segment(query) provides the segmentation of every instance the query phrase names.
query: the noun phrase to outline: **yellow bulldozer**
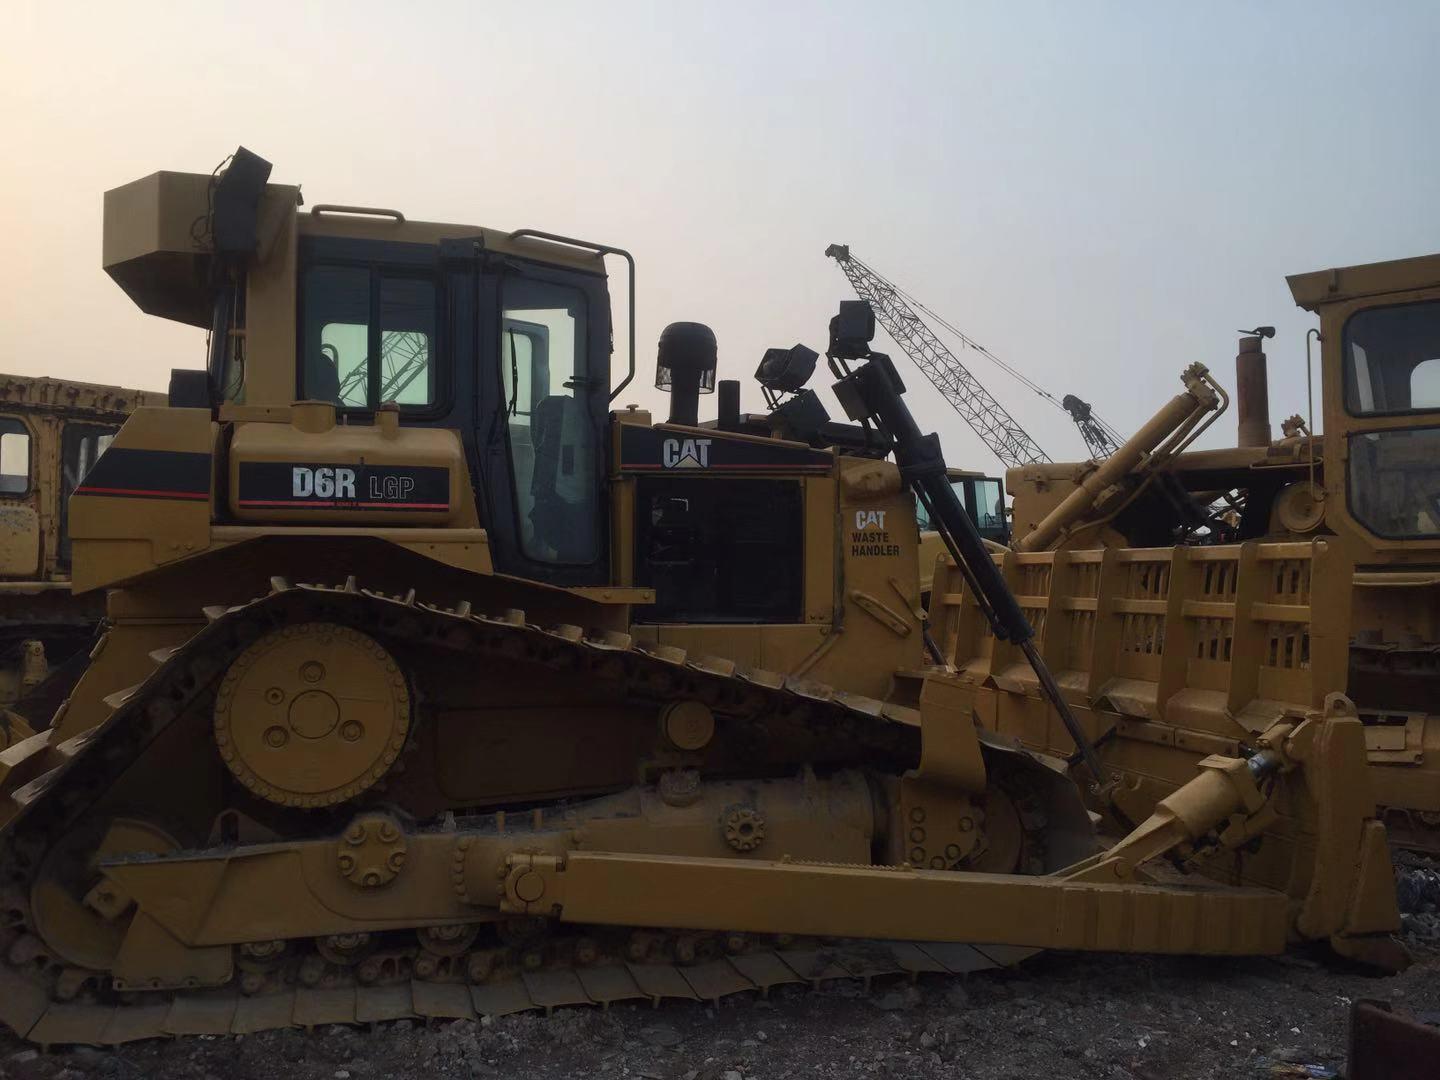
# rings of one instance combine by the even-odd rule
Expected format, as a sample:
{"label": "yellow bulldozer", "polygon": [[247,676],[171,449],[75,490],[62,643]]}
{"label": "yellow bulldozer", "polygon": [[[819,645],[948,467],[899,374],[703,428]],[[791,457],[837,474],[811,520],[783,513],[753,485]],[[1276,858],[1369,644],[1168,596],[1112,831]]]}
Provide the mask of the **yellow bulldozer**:
{"label": "yellow bulldozer", "polygon": [[142,405],[164,405],[164,394],[55,379],[0,374],[0,750],[44,725],[78,676],[104,613],[103,593],[73,594],[70,587],[71,546],[67,508],[70,494],[113,439],[129,412]]}
{"label": "yellow bulldozer", "polygon": [[[85,1043],[672,998],[708,1000],[785,983],[989,969],[1046,948],[1230,955],[1274,953],[1305,939],[1379,966],[1404,964],[1385,833],[1366,782],[1366,727],[1330,671],[1285,674],[1286,707],[1256,712],[1243,733],[1194,739],[1173,714],[1145,721],[1154,740],[1106,739],[1057,647],[1007,554],[997,562],[950,482],[937,438],[919,432],[864,302],[842,303],[824,357],[846,419],[833,420],[808,384],[820,357],[805,346],[767,351],[757,373],[772,409],[742,414],[736,382],[721,381],[717,417],[701,421],[698,396],[716,385],[716,338],[702,323],[672,323],[659,338],[656,383],[672,392],[668,420],[612,405],[636,370],[613,371],[606,264],[635,266],[622,249],[553,234],[412,221],[393,209],[301,204],[298,187],[269,182],[270,165],[242,148],[214,175],[161,172],[106,194],[104,268],[142,310],[209,330],[205,370],[174,372],[166,406],[137,408],[69,502],[75,589],[105,595],[107,632],[52,726],[0,753],[0,1021],[38,1044]],[[918,505],[950,551],[928,620],[920,602]],[[1164,757],[1160,780],[1134,787],[1129,766]],[[1009,698],[1053,739],[1006,723]],[[960,662],[984,638],[992,674]],[[1298,604],[1255,598],[1272,617],[1298,617]],[[1284,545],[1287,568],[1314,545]],[[1220,619],[1218,595],[1195,618]]]}
{"label": "yellow bulldozer", "polygon": [[[1222,412],[1228,397],[1201,364],[1183,372],[1184,390],[1105,462],[1027,465],[1007,473],[1015,504],[1013,549],[991,554],[1041,639],[1043,652],[1104,763],[1126,777],[1114,795],[1140,812],[1187,775],[1196,751],[1228,753],[1280,719],[1320,707],[1340,693],[1362,725],[1369,784],[1394,844],[1440,852],[1440,501],[1440,255],[1291,276],[1295,303],[1320,317],[1306,340],[1307,382],[1313,370],[1310,342],[1318,337],[1322,435],[1309,415],[1286,419],[1279,440],[1270,431],[1265,326],[1240,338],[1236,361],[1237,447],[1189,451],[1194,436]],[[980,611],[942,558],[931,609],[943,664],[955,671],[984,727],[1042,752],[1072,752],[1014,652],[979,629]]]}

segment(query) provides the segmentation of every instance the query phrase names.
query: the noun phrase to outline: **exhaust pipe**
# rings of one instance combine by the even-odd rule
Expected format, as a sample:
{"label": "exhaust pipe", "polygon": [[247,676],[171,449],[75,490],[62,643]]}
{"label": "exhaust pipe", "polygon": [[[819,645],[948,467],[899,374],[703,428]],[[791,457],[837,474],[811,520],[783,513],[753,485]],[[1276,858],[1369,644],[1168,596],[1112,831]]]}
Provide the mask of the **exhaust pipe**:
{"label": "exhaust pipe", "polygon": [[738,432],[740,428],[740,392],[741,388],[739,380],[721,380],[718,384],[718,410],[717,425],[720,430],[730,432]]}
{"label": "exhaust pipe", "polygon": [[1264,326],[1257,332],[1240,337],[1236,361],[1236,387],[1235,396],[1238,420],[1238,434],[1237,445],[1243,447],[1267,447],[1271,445],[1271,430],[1269,417],[1267,361],[1262,348],[1263,337],[1273,335],[1273,329]]}
{"label": "exhaust pipe", "polygon": [[714,392],[717,363],[717,343],[713,331],[704,324],[689,322],[676,322],[665,327],[660,336],[657,360],[656,388],[670,391],[672,399],[668,423],[695,427],[698,423],[698,395]]}

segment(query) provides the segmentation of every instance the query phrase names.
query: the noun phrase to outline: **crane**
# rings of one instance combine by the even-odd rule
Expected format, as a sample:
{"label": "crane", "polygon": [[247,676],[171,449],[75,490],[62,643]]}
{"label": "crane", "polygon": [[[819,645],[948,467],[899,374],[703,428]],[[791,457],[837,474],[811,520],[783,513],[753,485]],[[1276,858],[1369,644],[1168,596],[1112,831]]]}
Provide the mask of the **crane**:
{"label": "crane", "polygon": [[[379,402],[395,400],[429,365],[430,345],[428,336],[422,332],[383,330],[381,338],[381,384]],[[364,405],[367,397],[368,364],[363,362],[348,370],[341,381],[337,397],[347,405]],[[334,350],[334,346],[322,345],[322,349]],[[334,358],[338,361],[338,351]]]}
{"label": "crane", "polygon": [[1103,460],[1113,454],[1124,440],[1107,424],[1094,414],[1090,404],[1074,395],[1066,394],[1060,404],[1072,417],[1094,460]]}
{"label": "crane", "polygon": [[[859,297],[870,302],[878,321],[980,438],[1007,468],[1050,461],[1049,456],[951,351],[914,309],[925,307],[851,253],[848,245],[832,244],[824,254],[836,260]],[[1068,394],[1063,403],[931,311],[930,315],[964,343],[1012,374],[1045,399],[1071,413],[1093,457],[1099,460],[1109,456],[1121,440],[1082,400]]]}
{"label": "crane", "polygon": [[835,259],[859,296],[870,302],[878,321],[1007,468],[1051,460],[1046,453],[960,361],[919,316],[897,287],[851,254],[847,244],[828,246],[826,255]]}

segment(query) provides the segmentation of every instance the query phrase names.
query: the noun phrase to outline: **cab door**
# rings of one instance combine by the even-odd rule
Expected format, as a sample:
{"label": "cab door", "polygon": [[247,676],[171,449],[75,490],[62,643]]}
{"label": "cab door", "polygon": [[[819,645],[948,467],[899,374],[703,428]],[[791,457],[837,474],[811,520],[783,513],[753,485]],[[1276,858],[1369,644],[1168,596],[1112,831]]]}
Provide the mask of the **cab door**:
{"label": "cab door", "polygon": [[610,367],[610,325],[608,295],[603,277],[506,258],[481,269],[479,284],[481,318],[477,354],[478,420],[476,438],[486,502],[486,524],[497,569],[517,576],[563,585],[596,585],[610,582],[608,504],[605,487]]}

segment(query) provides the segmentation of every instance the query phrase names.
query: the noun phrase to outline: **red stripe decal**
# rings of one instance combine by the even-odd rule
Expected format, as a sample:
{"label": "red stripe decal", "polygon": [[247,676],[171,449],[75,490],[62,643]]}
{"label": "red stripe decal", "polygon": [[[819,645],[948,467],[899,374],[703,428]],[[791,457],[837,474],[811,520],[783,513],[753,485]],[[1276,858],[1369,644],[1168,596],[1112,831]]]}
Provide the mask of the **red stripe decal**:
{"label": "red stripe decal", "polygon": [[170,490],[161,490],[83,486],[75,489],[74,494],[89,495],[139,497],[196,500],[207,500],[211,497],[208,492],[186,492]]}
{"label": "red stripe decal", "polygon": [[632,464],[622,463],[619,471],[661,471],[679,473],[687,473],[724,472],[738,470],[763,470],[786,473],[807,472],[829,472],[830,465],[743,464],[726,464],[703,467],[676,466],[670,467],[652,463],[642,464]]}
{"label": "red stripe decal", "polygon": [[414,509],[449,510],[449,503],[355,502],[347,501],[294,499],[288,500],[267,500],[239,499],[238,505],[243,506],[266,507],[317,508],[362,509]]}

